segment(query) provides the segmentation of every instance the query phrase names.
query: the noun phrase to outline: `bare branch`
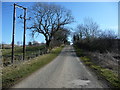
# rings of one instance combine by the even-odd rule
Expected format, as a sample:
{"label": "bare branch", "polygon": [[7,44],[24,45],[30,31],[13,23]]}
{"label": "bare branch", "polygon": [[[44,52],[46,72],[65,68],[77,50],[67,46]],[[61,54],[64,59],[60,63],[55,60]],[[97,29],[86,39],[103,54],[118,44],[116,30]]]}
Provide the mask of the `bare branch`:
{"label": "bare branch", "polygon": [[29,29],[31,29],[35,32],[43,34],[45,37],[46,43],[51,41],[52,38],[55,33],[56,32],[62,27],[65,25],[69,24],[73,22],[73,18],[71,14],[70,10],[65,9],[65,8],[58,5],[45,3],[36,3],[36,4],[32,6],[32,10],[31,14],[33,18],[33,22],[35,23],[32,23],[30,27],[32,27]]}

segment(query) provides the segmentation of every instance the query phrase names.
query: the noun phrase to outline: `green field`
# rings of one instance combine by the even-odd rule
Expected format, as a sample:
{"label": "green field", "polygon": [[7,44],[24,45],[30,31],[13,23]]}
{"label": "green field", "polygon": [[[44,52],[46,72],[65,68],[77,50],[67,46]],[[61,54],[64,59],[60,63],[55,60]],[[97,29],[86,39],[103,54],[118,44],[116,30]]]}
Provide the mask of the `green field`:
{"label": "green field", "polygon": [[[27,59],[27,60],[31,58],[33,58],[39,55],[41,55],[47,52],[45,48],[45,45],[40,45],[42,46],[27,46],[26,49],[25,59]],[[12,49],[2,49],[3,63],[5,66],[11,63],[11,57]],[[14,55],[15,57],[14,56],[15,61],[17,61],[22,60],[23,50],[23,48],[21,47],[15,47],[14,51]]]}
{"label": "green field", "polygon": [[[27,46],[26,49],[26,55],[31,54],[29,53],[35,52],[39,50],[43,50],[45,47],[45,45],[41,45],[43,46]],[[15,47],[14,50],[15,55],[21,55],[22,53],[22,51],[23,47]],[[3,57],[5,55],[11,55],[11,53],[12,49],[2,49],[2,53]]]}

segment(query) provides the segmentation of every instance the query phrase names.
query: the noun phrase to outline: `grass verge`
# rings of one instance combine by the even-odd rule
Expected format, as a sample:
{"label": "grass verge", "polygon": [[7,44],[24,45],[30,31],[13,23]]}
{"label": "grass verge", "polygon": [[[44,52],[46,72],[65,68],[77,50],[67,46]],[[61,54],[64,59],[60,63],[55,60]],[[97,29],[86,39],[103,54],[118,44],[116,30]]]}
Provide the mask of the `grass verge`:
{"label": "grass verge", "polygon": [[9,66],[4,68],[3,67],[2,82],[2,87],[5,88],[9,88],[21,80],[29,75],[42,67],[47,64],[59,55],[59,54],[63,48],[63,46],[61,46],[61,47],[53,49],[51,52],[51,53],[40,56],[37,57],[29,61],[26,61],[18,65]]}
{"label": "grass verge", "polygon": [[91,61],[89,57],[82,52],[84,51],[78,48],[76,46],[75,49],[77,56],[79,56],[83,63],[90,68],[98,75],[100,75],[98,76],[104,79],[110,84],[112,88],[120,88],[120,82],[118,78],[118,74],[114,73],[113,71],[102,67],[97,65]]}

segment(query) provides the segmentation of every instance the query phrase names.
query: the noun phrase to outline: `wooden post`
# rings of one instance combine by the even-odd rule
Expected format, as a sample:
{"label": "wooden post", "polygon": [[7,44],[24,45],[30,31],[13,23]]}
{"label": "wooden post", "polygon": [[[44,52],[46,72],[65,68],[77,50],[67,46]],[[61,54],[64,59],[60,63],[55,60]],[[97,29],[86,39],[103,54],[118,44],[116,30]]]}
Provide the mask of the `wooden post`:
{"label": "wooden post", "polygon": [[16,11],[16,7],[15,9],[16,4],[14,4],[13,17],[13,28],[12,41],[12,56],[11,63],[15,62],[14,61],[14,42],[15,30],[15,23]]}
{"label": "wooden post", "polygon": [[14,5],[13,19],[13,29],[12,42],[12,58],[11,62],[13,63],[14,59],[14,43],[15,29],[15,25],[16,11],[16,7],[18,7],[24,9],[24,17],[19,17],[22,19],[24,19],[24,27],[23,40],[23,61],[25,58],[25,45],[26,31],[26,12],[27,8],[25,8],[19,5],[15,4]]}
{"label": "wooden post", "polygon": [[24,8],[24,28],[23,41],[23,60],[25,60],[25,43],[26,31],[26,8]]}

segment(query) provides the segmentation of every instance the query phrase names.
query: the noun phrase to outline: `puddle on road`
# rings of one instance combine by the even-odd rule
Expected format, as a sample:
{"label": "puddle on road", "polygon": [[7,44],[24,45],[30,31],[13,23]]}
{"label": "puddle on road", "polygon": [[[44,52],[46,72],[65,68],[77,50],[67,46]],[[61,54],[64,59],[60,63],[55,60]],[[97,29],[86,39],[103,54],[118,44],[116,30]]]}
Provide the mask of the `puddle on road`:
{"label": "puddle on road", "polygon": [[83,86],[81,87],[86,86],[90,83],[90,80],[82,80],[78,79],[80,80],[74,80],[70,83],[73,84],[75,86]]}

